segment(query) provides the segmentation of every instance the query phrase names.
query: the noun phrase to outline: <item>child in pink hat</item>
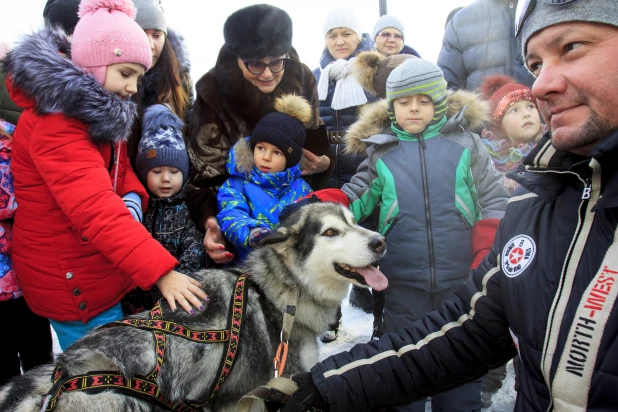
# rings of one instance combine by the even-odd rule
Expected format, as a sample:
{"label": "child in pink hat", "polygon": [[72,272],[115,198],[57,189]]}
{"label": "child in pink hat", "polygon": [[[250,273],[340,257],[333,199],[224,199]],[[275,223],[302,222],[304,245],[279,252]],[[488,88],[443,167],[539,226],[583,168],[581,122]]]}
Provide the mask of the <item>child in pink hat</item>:
{"label": "child in pink hat", "polygon": [[152,64],[152,52],[145,33],[134,20],[136,10],[130,0],[82,0],[78,13],[80,17],[71,40],[61,29],[47,27],[27,37],[8,54],[4,61],[8,87],[13,101],[25,109],[14,135],[12,164],[16,199],[20,206],[16,211],[13,230],[13,263],[27,303],[34,312],[49,319],[58,336],[61,348],[65,349],[91,329],[122,317],[120,301],[124,294],[137,287],[147,290],[156,284],[169,304],[163,310],[175,310],[178,305],[191,314],[202,309],[207,298],[199,282],[175,270],[179,262],[140,224],[142,207],[147,204],[148,196],[131,167],[126,152],[126,138],[130,133],[136,110],[130,96],[137,92],[138,80]]}

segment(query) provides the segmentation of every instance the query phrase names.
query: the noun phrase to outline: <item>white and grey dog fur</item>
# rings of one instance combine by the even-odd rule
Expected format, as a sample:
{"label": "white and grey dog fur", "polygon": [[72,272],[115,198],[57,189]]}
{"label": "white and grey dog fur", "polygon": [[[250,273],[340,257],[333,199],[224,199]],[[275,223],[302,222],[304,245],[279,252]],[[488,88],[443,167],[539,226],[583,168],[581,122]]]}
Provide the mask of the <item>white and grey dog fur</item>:
{"label": "white and grey dog fur", "polygon": [[[281,222],[281,226],[260,241],[260,247],[252,252],[243,267],[250,281],[240,348],[231,372],[218,394],[211,410],[232,411],[241,397],[273,377],[273,360],[280,338],[285,300],[286,291],[295,285],[298,292],[296,315],[289,342],[289,353],[285,372],[292,374],[307,370],[318,361],[317,337],[335,317],[336,310],[352,284],[379,289],[386,287],[388,281],[371,264],[383,256],[387,247],[381,235],[358,226],[349,210],[336,203],[311,203],[296,209]],[[117,326],[98,329],[79,340],[57,357],[57,363],[72,376],[94,371],[117,371],[128,377],[148,374],[155,365],[155,344],[152,332],[130,327]],[[199,400],[206,396],[216,376],[225,344],[202,344],[168,334],[165,361],[157,382],[167,399],[172,401]],[[237,274],[224,270],[207,269],[194,274],[209,297],[205,310],[192,316],[180,309],[172,312],[165,301],[162,305],[164,319],[180,323],[194,330],[225,329],[233,290]],[[55,365],[50,364],[35,369],[15,378],[0,390],[0,411],[40,411],[44,395],[51,389],[51,375]],[[95,394],[87,394],[76,391],[63,393],[58,400],[56,411],[157,411],[162,409],[141,399],[129,397],[112,389]],[[132,316],[141,319],[148,317],[148,312]]]}

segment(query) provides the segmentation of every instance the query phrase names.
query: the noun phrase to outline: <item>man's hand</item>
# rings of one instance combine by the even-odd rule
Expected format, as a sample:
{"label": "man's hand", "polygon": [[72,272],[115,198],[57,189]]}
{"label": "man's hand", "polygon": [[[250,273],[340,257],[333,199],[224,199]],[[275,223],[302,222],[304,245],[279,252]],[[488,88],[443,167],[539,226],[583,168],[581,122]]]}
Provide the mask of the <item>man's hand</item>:
{"label": "man's hand", "polygon": [[173,270],[158,279],[156,283],[162,294],[167,300],[173,312],[176,310],[176,301],[187,312],[193,315],[194,311],[191,305],[200,311],[204,310],[204,302],[208,300],[208,296],[201,288],[201,283],[179,272]]}
{"label": "man's hand", "polygon": [[216,264],[225,264],[231,262],[235,255],[225,250],[225,242],[223,234],[219,225],[218,224],[215,216],[208,216],[206,223],[206,227],[204,241],[203,243],[207,254]]}
{"label": "man's hand", "polygon": [[301,412],[317,410],[328,411],[330,408],[317,389],[312,380],[311,372],[303,372],[292,376],[293,381],[298,384],[298,388],[280,410],[280,412]]}
{"label": "man's hand", "polygon": [[324,155],[320,156],[317,156],[311,152],[303,148],[303,155],[304,157],[301,162],[301,175],[303,176],[321,173],[328,169],[330,165],[330,158]]}

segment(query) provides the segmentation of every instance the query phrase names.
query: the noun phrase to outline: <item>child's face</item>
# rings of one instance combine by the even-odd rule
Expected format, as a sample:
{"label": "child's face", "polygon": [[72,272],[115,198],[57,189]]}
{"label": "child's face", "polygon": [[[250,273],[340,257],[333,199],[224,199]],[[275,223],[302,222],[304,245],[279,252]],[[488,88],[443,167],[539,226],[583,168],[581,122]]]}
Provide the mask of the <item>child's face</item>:
{"label": "child's face", "polygon": [[175,167],[161,166],[150,169],[147,175],[147,188],[153,195],[159,198],[168,198],[174,196],[182,188],[183,182],[183,176],[181,171]]}
{"label": "child's face", "polygon": [[153,58],[151,67],[155,66],[161,54],[166,39],[165,37],[165,33],[162,31],[151,29],[145,30],[151,47],[152,53]]}
{"label": "child's face", "polygon": [[433,119],[435,111],[432,100],[426,95],[417,95],[402,97],[394,100],[393,107],[397,123],[408,133],[415,134],[422,132]]}
{"label": "child's face", "polygon": [[501,122],[504,129],[509,138],[516,144],[523,143],[529,143],[534,141],[541,131],[541,126],[539,113],[535,106],[532,102],[523,100],[516,103],[509,108],[504,115]]}
{"label": "child's face", "polygon": [[145,74],[145,69],[142,65],[134,63],[118,63],[107,66],[105,82],[103,86],[106,91],[116,94],[127,99],[137,92],[138,81]]}
{"label": "child's face", "polygon": [[255,145],[254,152],[254,162],[256,167],[263,173],[274,173],[284,171],[286,168],[286,158],[282,151],[278,147],[266,142],[260,142]]}

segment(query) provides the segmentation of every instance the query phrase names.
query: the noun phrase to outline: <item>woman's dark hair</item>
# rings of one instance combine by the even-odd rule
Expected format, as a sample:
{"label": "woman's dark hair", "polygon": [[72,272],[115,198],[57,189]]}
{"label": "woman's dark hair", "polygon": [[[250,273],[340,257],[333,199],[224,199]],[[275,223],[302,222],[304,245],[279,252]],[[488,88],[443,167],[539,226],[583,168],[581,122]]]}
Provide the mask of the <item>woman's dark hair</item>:
{"label": "woman's dark hair", "polygon": [[184,119],[186,108],[190,97],[185,89],[183,84],[188,80],[180,77],[189,75],[185,73],[181,74],[179,70],[179,66],[174,49],[166,37],[162,52],[156,65],[159,73],[159,79],[157,79],[158,88],[157,103],[168,104],[174,112],[179,118]]}

